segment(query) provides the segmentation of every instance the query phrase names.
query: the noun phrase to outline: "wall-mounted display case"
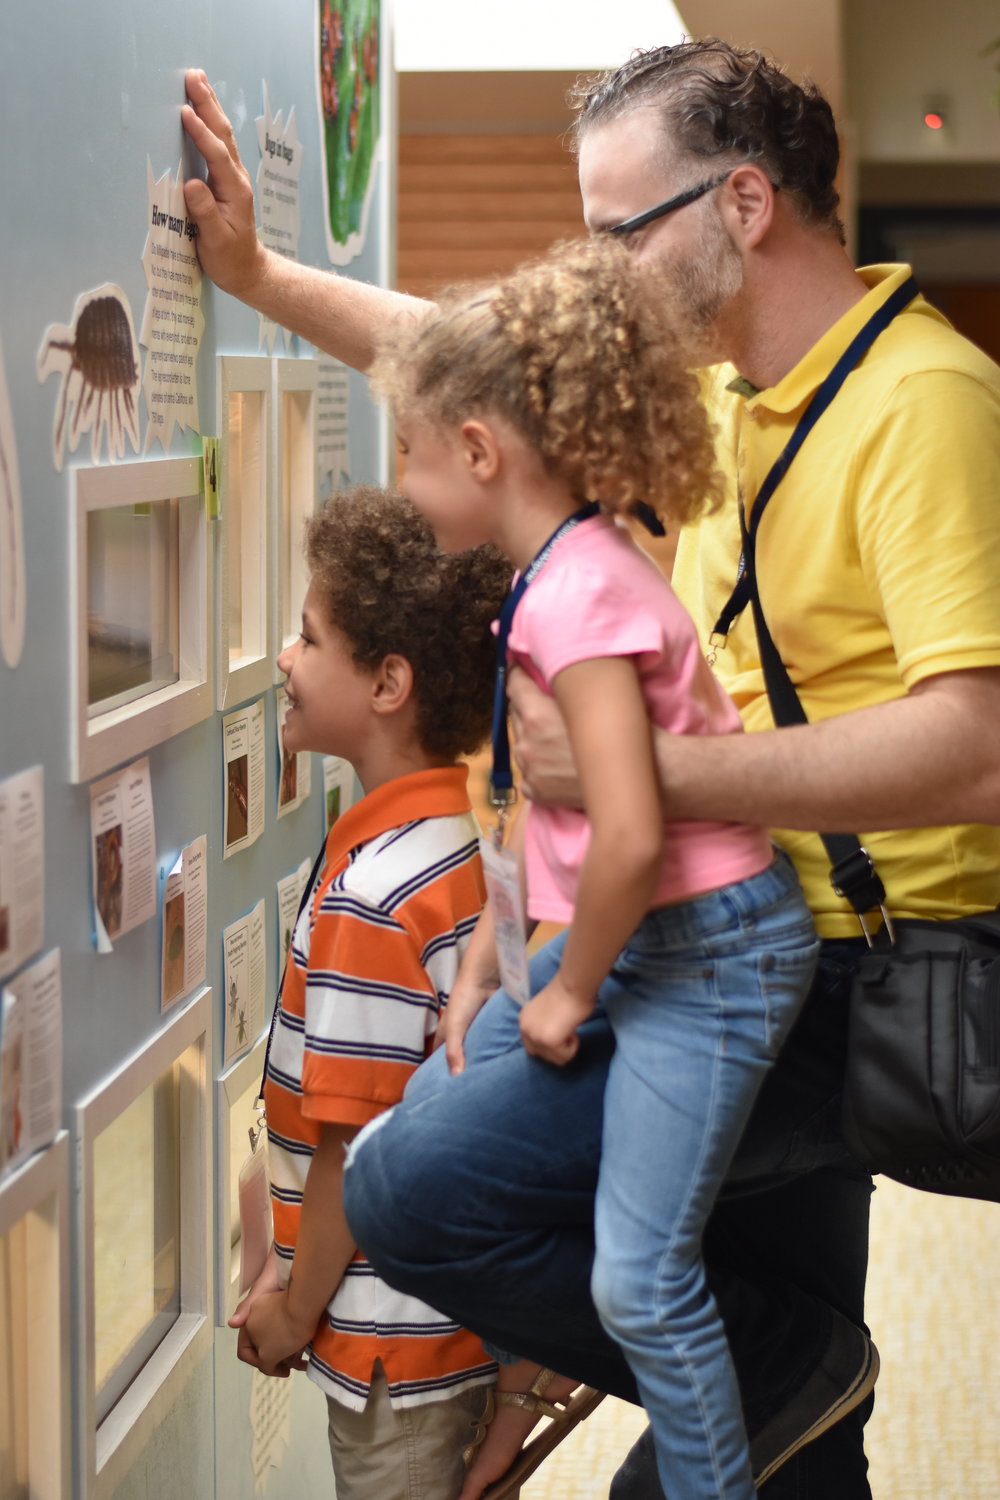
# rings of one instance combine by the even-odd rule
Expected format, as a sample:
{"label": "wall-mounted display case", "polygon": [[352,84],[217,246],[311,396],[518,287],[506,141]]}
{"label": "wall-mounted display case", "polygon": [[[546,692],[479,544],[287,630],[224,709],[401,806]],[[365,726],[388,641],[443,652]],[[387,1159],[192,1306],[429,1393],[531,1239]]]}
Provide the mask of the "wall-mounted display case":
{"label": "wall-mounted display case", "polygon": [[[308,586],[308,573],[303,548],[304,521],[315,511],[317,490],[316,425],[317,364],[314,360],[275,358],[274,365],[273,399],[275,486],[277,500],[278,544],[275,550],[277,569],[275,596],[277,614],[276,653],[293,642],[300,632],[301,608]],[[273,681],[284,680],[275,666]]]}
{"label": "wall-mounted display case", "polygon": [[77,1271],[79,1276],[80,1495],[110,1496],[199,1358],[211,1349],[210,1187],[213,1156],[209,1082],[211,1075],[211,990],[205,987],[146,1048],[133,1057],[76,1108],[76,1127],[79,1170]]}
{"label": "wall-mounted display case", "polygon": [[183,458],[74,470],[72,558],[73,698],[72,757],[73,780],[87,781],[205,718],[213,710],[208,642],[209,616],[208,544],[200,459]]}
{"label": "wall-mounted display case", "polygon": [[69,1500],[71,1469],[69,1403],[69,1329],[68,1136],[63,1132],[44,1151],[37,1153],[0,1185],[0,1495],[20,1500]]}
{"label": "wall-mounted display case", "polygon": [[218,390],[220,431],[221,514],[219,558],[219,624],[218,707],[226,710],[266,690],[273,680],[274,645],[269,631],[272,617],[271,586],[274,570],[269,561],[275,545],[274,509],[271,500],[272,474],[272,362],[264,357],[222,356],[219,360]]}

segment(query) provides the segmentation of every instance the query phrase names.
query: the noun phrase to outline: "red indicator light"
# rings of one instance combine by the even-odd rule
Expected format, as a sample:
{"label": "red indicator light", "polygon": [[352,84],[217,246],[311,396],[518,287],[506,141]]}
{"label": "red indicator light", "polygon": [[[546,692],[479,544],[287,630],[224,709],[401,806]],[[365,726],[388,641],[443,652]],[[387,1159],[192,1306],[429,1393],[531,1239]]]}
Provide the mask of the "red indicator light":
{"label": "red indicator light", "polygon": [[933,112],[926,112],[923,118],[925,126],[932,130],[939,130],[943,128],[944,122],[943,118],[939,113]]}

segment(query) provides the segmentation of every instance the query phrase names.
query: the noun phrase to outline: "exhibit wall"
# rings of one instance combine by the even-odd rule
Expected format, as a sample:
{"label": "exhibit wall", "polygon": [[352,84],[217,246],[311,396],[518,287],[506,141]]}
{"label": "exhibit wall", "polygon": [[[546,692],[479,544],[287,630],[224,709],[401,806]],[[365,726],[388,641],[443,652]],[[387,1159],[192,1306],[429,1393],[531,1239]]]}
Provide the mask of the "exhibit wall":
{"label": "exhibit wall", "polygon": [[295,636],[305,583],[300,540],[304,517],[348,481],[384,481],[390,468],[386,422],[360,377],[212,286],[201,274],[181,184],[205,168],[180,127],[186,67],[203,67],[215,86],[256,189],[258,232],[274,251],[333,272],[385,284],[390,280],[393,79],[381,0],[177,0],[169,7],[99,0],[85,6],[13,6],[5,16],[0,261],[0,1496],[240,1497],[332,1492],[323,1397],[304,1375],[269,1381],[237,1361],[229,1317],[249,1270],[237,1206],[267,1028],[298,895],[328,826],[356,793],[351,768],[326,758],[282,756],[280,647]]}

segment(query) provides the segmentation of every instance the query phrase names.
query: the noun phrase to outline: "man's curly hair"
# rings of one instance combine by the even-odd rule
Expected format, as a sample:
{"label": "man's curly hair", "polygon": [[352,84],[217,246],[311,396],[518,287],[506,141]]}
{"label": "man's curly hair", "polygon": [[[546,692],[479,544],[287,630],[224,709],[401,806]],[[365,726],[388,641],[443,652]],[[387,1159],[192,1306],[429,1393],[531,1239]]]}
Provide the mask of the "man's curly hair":
{"label": "man's curly hair", "polygon": [[578,500],[599,500],[607,509],[626,511],[643,502],[674,525],[689,522],[717,498],[717,483],[709,425],[686,357],[670,284],[648,265],[639,269],[623,245],[594,240],[567,242],[490,286],[444,293],[434,313],[394,332],[391,343],[381,350],[372,372],[375,385],[389,398],[397,414],[453,431],[468,417],[491,413],[508,421],[540,456],[548,472],[565,480]]}
{"label": "man's curly hair", "polygon": [[569,104],[578,111],[571,132],[576,144],[588,128],[617,118],[640,106],[658,110],[664,139],[694,157],[711,161],[714,169],[749,160],[759,165],[782,192],[788,194],[805,221],[834,232],[843,244],[845,235],[837,212],[839,201],[835,180],[839,159],[839,144],[832,108],[813,83],[799,85],[760,51],[738,48],[718,39],[710,38],[636,52],[618,69],[581,81],[570,91]]}
{"label": "man's curly hair", "polygon": [[373,486],[359,485],[334,495],[306,524],[306,553],[314,584],[330,622],[350,641],[354,663],[374,672],[387,655],[397,654],[408,660],[413,672],[417,734],[427,754],[451,760],[478,750],[490,734],[496,645],[490,627],[510,586],[511,567],[499,551],[486,545],[457,555],[440,552],[428,523],[402,495]]}

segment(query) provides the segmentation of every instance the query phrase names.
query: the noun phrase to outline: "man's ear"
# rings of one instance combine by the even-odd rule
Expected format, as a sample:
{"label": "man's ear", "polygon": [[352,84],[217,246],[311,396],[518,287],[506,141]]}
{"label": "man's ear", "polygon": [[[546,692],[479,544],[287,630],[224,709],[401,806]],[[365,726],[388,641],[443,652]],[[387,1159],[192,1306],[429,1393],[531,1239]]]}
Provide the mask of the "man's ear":
{"label": "man's ear", "polygon": [[413,688],[413,670],[409,661],[400,654],[390,654],[383,659],[372,678],[372,708],[377,714],[395,714],[411,700]]}
{"label": "man's ear", "polygon": [[732,226],[738,236],[736,243],[747,249],[759,244],[773,223],[776,189],[764,171],[755,164],[747,162],[740,165],[732,172],[724,186],[725,202],[730,211]]}
{"label": "man's ear", "polygon": [[471,476],[481,483],[491,482],[499,472],[501,456],[496,434],[489,424],[477,418],[469,418],[462,423],[459,435],[463,453]]}

